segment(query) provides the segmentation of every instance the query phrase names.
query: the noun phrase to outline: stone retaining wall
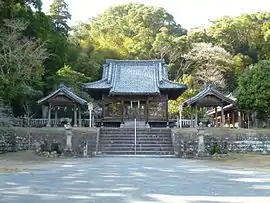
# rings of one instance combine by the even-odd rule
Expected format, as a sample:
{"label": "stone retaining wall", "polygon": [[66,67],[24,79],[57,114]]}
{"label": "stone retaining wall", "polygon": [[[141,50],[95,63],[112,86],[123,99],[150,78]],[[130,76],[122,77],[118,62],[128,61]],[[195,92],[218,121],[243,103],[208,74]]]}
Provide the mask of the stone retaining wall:
{"label": "stone retaining wall", "polygon": [[[0,132],[0,153],[28,150],[29,148],[38,152],[47,152],[58,151],[59,154],[65,151],[66,145],[66,137],[64,128],[30,128],[30,137],[27,128],[14,128]],[[97,129],[79,128],[73,128],[72,131],[72,151],[69,155],[76,156],[83,156],[84,147],[88,144],[87,151],[88,156],[92,156],[96,149],[96,142],[98,130]],[[30,141],[30,147],[29,144],[29,139]]]}
{"label": "stone retaining wall", "polygon": [[215,154],[240,153],[249,153],[266,154],[270,154],[270,130],[257,130],[235,129],[213,129],[202,129],[198,131],[197,129],[189,129],[173,130],[173,135],[172,135],[175,152],[178,157],[187,158],[192,158],[200,156],[209,156]]}

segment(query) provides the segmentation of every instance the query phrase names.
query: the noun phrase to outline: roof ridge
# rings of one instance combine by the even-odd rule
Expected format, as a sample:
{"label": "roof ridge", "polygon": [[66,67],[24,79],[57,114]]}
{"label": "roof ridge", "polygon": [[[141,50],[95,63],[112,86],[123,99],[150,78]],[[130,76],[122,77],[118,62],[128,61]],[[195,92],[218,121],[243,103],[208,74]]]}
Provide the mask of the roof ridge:
{"label": "roof ridge", "polygon": [[165,63],[165,60],[163,59],[156,59],[140,60],[135,59],[133,60],[129,60],[113,59],[106,59],[106,63],[111,63],[115,62],[113,63],[122,62],[131,62],[136,63],[155,62],[161,62]]}

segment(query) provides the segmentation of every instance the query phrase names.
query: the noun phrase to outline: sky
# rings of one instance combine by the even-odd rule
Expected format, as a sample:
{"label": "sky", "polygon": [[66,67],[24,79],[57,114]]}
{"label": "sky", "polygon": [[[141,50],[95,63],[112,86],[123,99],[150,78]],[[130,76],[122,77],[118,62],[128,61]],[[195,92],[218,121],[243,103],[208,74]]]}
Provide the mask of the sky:
{"label": "sky", "polygon": [[[184,28],[189,29],[195,27],[207,27],[209,24],[209,20],[213,20],[223,16],[235,16],[239,15],[243,13],[249,13],[261,11],[270,11],[270,0],[203,0],[65,0],[69,7],[69,11],[72,15],[72,19],[68,24],[73,25],[80,21],[85,21],[91,17],[95,16],[112,6],[133,2],[142,3],[146,5],[150,5],[157,6],[165,8],[167,12],[173,15],[176,22]],[[53,0],[43,0],[43,10],[47,13],[49,6]]]}

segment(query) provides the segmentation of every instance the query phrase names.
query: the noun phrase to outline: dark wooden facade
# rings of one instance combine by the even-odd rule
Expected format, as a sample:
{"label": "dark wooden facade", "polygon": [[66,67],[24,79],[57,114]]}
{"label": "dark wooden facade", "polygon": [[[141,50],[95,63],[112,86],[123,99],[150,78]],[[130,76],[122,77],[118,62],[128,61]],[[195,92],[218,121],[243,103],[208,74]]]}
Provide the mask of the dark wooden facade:
{"label": "dark wooden facade", "polygon": [[124,125],[125,121],[137,119],[138,120],[145,121],[146,124],[155,122],[168,123],[168,95],[161,95],[152,97],[144,95],[145,96],[109,96],[103,93],[102,102],[102,117],[105,122],[112,121],[117,121],[123,123]]}

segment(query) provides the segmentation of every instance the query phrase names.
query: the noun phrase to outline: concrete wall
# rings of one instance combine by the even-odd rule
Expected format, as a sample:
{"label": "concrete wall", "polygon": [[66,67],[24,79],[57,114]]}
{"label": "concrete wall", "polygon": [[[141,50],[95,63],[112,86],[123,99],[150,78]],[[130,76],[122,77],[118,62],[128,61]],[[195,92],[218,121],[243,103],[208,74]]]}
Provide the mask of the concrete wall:
{"label": "concrete wall", "polygon": [[[27,128],[15,128],[7,130],[0,132],[0,153],[4,153],[8,152],[28,150],[29,148],[29,138],[30,140],[30,149],[32,150],[49,152],[54,151],[55,148],[59,148],[59,154],[66,148],[66,137],[64,128],[30,128],[30,137]],[[96,149],[97,129],[79,128],[72,128],[72,153],[69,155],[76,156],[83,156],[83,150],[86,143],[88,143],[88,156],[92,156]]]}
{"label": "concrete wall", "polygon": [[183,129],[173,130],[173,141],[175,152],[179,157],[186,158],[192,158],[200,156],[206,156],[214,154],[241,153],[249,153],[270,154],[270,130],[259,130],[237,129],[208,128],[199,130],[195,129]]}

